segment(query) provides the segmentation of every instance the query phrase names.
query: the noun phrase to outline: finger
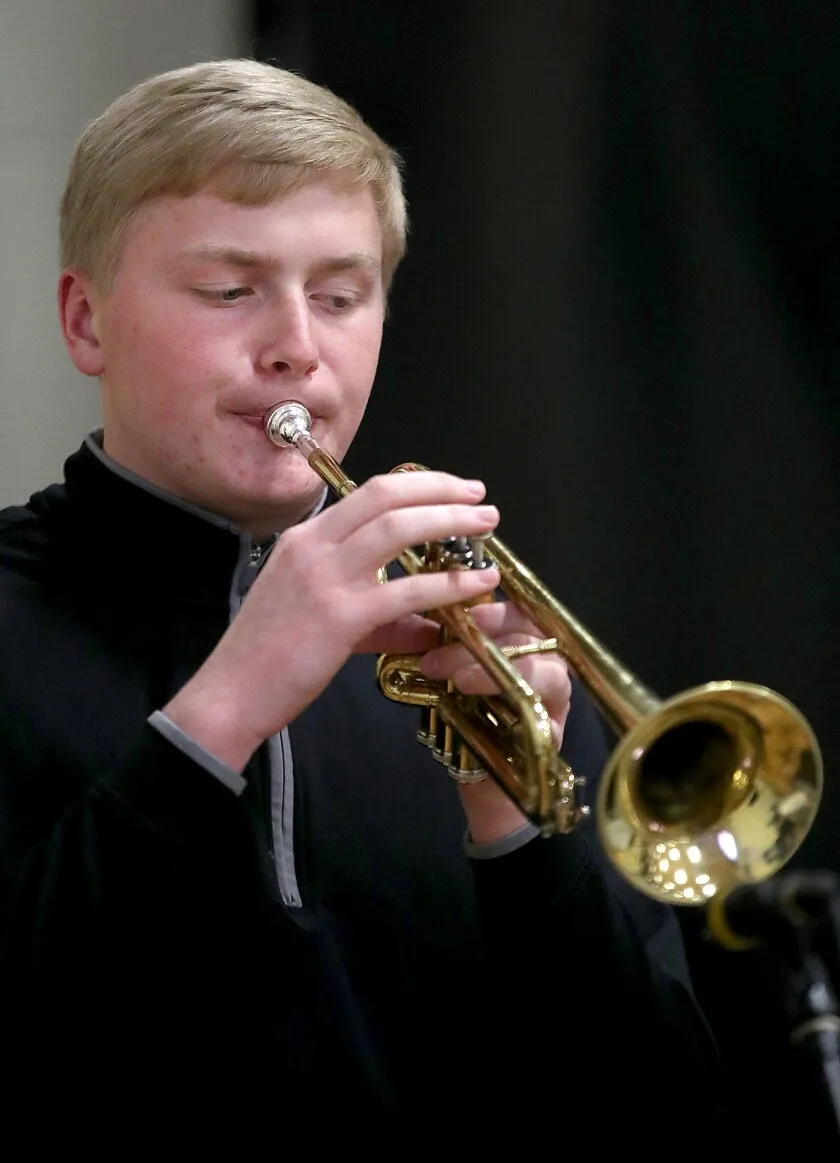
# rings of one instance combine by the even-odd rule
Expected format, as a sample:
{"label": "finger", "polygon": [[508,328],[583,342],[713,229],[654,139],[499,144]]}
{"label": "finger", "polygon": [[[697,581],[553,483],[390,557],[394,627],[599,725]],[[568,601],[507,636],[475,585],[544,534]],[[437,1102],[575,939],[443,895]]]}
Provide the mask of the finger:
{"label": "finger", "polygon": [[[525,672],[523,676],[532,688],[538,692],[548,715],[555,746],[559,748],[562,743],[566,722],[570,708],[572,691],[570,675],[565,662],[559,657],[529,656],[519,669]],[[457,690],[466,695],[490,696],[500,693],[497,684],[477,662],[456,669],[450,677]],[[439,655],[443,651],[434,651]]]}
{"label": "finger", "polygon": [[550,718],[551,724],[552,734],[556,748],[559,750],[562,746],[566,724],[571,706],[569,701],[562,712],[558,716]]}
{"label": "finger", "polygon": [[570,706],[572,693],[571,679],[568,668],[564,661],[557,656],[530,656],[521,660],[521,669],[527,682],[540,694],[552,724],[552,730],[558,746],[563,734],[563,730]]}
{"label": "finger", "polygon": [[528,614],[511,600],[504,600],[499,602],[487,603],[475,608],[472,612],[475,622],[485,633],[494,638],[509,633],[522,633],[537,637],[543,637],[542,631],[538,628]]}
{"label": "finger", "polygon": [[[432,541],[441,541],[453,535],[468,537],[481,537],[491,533],[498,523],[499,513],[495,506],[460,504],[441,504],[437,505],[420,505],[391,510],[378,516],[356,530],[351,538],[340,545],[344,555],[352,552],[354,564],[367,574],[373,566],[396,559],[404,548]],[[499,582],[498,572],[494,570],[497,587]]]}
{"label": "finger", "polygon": [[559,655],[531,655],[517,660],[517,667],[530,685],[541,694],[551,715],[559,714],[568,704],[572,691],[570,674],[567,664]]}
{"label": "finger", "polygon": [[[424,656],[421,665],[424,674],[430,678],[450,678],[460,671],[470,669],[475,660],[473,654],[459,642],[433,648]],[[538,641],[529,635],[521,634],[510,634],[494,640],[497,646],[522,646]]]}
{"label": "finger", "polygon": [[[551,719],[561,717],[568,705],[571,697],[571,682],[566,664],[558,657],[549,659],[539,656],[531,656],[526,660],[522,660],[517,668],[531,687],[540,694]],[[456,688],[465,694],[490,695],[498,692],[498,686],[480,664],[474,661],[469,664],[456,669],[449,675]]]}
{"label": "finger", "polygon": [[320,519],[326,535],[336,542],[341,542],[365,525],[388,512],[415,506],[453,504],[475,505],[483,500],[487,490],[481,481],[461,478],[447,473],[427,470],[419,472],[402,472],[372,477],[357,489],[323,512]]}
{"label": "finger", "polygon": [[[532,674],[524,676],[532,688],[538,692],[548,715],[555,746],[559,748],[562,743],[566,722],[570,708],[572,688],[567,669],[561,659],[555,659],[552,665],[534,666]],[[466,695],[490,696],[499,693],[495,683],[479,664],[458,670],[452,679],[457,690]]]}
{"label": "finger", "polygon": [[398,578],[381,585],[363,587],[359,599],[364,605],[364,613],[359,614],[360,637],[372,633],[376,628],[386,626],[411,614],[419,614],[444,606],[467,603],[494,589],[498,584],[498,572],[494,569],[482,570],[447,570],[439,572],[424,573]]}

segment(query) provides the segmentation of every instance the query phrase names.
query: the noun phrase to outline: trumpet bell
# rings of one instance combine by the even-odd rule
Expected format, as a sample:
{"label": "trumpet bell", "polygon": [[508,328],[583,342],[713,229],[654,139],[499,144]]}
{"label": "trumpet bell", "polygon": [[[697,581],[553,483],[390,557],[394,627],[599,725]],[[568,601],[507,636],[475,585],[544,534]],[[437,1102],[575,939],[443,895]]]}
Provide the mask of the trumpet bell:
{"label": "trumpet bell", "polygon": [[797,850],[812,826],[822,796],[822,767],[818,743],[808,722],[790,702],[765,686],[725,681],[705,684],[664,701],[656,712],[643,718],[621,738],[602,774],[595,817],[601,841],[620,873],[636,888],[652,898],[685,906],[702,906],[740,885],[761,882],[777,872]]}

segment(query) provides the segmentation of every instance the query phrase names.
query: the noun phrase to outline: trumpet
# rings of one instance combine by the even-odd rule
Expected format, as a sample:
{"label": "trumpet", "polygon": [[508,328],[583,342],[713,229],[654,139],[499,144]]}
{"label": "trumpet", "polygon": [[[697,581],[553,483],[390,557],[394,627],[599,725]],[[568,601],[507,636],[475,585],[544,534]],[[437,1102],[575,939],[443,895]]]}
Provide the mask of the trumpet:
{"label": "trumpet", "polygon": [[[653,899],[684,906],[703,906],[740,886],[768,879],[789,861],[811,829],[823,792],[823,765],[818,741],[809,722],[790,701],[765,686],[741,681],[712,681],[661,700],[598,641],[503,542],[493,535],[477,543],[461,538],[425,546],[423,554],[407,547],[396,559],[406,572],[496,565],[505,596],[524,610],[546,638],[529,649],[554,649],[563,657],[618,740],[599,778],[594,815],[599,840],[612,864],[631,885]],[[479,629],[466,604],[431,611],[446,640],[460,640],[495,682],[499,693],[491,697],[465,696],[446,683],[429,681],[419,670],[416,655],[382,655],[375,670],[381,692],[390,699],[422,708],[418,738],[463,783],[492,776],[545,837],[572,832],[590,812],[581,795],[585,780],[570,769],[554,745],[547,710],[514,663],[522,648],[500,648]],[[284,401],[265,414],[265,433],[275,445],[295,447],[339,498],[358,487],[327,450],[313,440],[309,412],[297,401]],[[422,471],[425,466],[406,462],[391,471]]]}

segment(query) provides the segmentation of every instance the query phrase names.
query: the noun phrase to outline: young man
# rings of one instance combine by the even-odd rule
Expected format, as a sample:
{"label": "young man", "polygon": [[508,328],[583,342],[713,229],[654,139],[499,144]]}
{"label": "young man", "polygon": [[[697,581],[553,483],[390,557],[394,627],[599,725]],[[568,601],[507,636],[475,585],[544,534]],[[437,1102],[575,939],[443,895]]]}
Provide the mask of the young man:
{"label": "young man", "polygon": [[[333,1112],[345,1129],[441,1134],[453,1115],[475,1148],[514,1128],[559,1126],[604,1112],[598,1143],[624,1140],[622,1119],[656,1097],[656,1124],[674,1131],[681,1094],[703,1088],[707,1114],[719,1101],[716,1056],[689,989],[674,915],[617,884],[586,831],[543,840],[493,781],[456,784],[414,740],[414,711],[388,702],[374,689],[373,653],[425,651],[425,672],[469,692],[490,693],[493,685],[461,646],[437,647],[437,628],[421,612],[492,593],[496,571],[444,571],[378,583],[376,571],[409,544],[491,532],[499,518],[479,483],[435,472],[382,475],[335,502],[300,453],[267,440],[263,417],[277,401],[299,399],[313,415],[313,436],[340,461],[359,426],[375,374],[389,283],[404,251],[405,212],[396,157],[342,100],[296,76],[253,61],[208,62],[154,78],[128,92],[87,128],[74,153],[61,210],[60,323],[74,366],[101,382],[103,425],[66,464],[65,480],[0,515],[0,736],[5,1040],[13,1055],[16,1102],[84,1114],[84,1095],[146,1129],[178,1115],[182,1126],[212,1131],[242,1121],[271,1142],[291,1113]],[[597,777],[605,752],[595,713],[556,655],[532,655],[519,663],[548,706],[556,742],[579,772]],[[512,604],[488,603],[475,616],[500,643],[527,643],[535,630]]]}

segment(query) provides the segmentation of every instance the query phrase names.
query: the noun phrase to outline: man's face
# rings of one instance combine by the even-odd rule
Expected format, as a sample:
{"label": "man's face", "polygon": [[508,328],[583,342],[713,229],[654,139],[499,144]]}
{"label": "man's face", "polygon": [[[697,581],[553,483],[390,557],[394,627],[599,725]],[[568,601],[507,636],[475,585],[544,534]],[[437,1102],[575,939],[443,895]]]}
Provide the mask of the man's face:
{"label": "man's face", "polygon": [[384,319],[380,229],[372,196],[368,188],[342,186],[324,179],[259,208],[234,205],[205,190],[187,198],[163,197],[143,209],[127,234],[115,283],[107,296],[92,295],[91,328],[99,341],[104,412],[105,450],[120,463],[167,490],[228,517],[260,536],[305,515],[324,487],[298,451],[274,446],[263,433],[263,416],[272,405],[287,398],[302,401],[313,416],[313,436],[341,460],[362,418],[375,374]]}

